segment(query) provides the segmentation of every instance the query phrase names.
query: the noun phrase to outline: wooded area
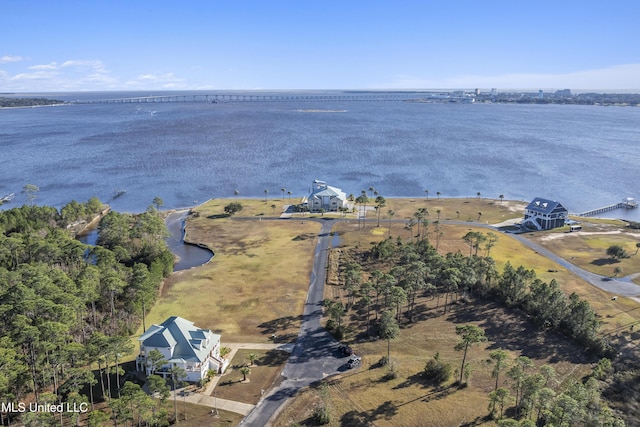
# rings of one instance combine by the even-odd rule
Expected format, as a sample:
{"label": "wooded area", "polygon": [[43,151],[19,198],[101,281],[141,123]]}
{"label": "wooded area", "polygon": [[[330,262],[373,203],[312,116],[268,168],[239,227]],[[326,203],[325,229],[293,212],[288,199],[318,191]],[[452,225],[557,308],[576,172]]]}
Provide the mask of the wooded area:
{"label": "wooded area", "polygon": [[26,107],[48,105],[53,105],[62,104],[65,102],[58,100],[43,98],[16,98],[0,97],[0,108],[9,107]]}
{"label": "wooded area", "polygon": [[[508,353],[501,348],[489,353],[494,367],[492,376],[496,378],[495,389],[489,393],[489,419],[497,419],[500,425],[600,425],[623,426],[625,421],[613,414],[600,395],[604,384],[598,381],[611,377],[614,370],[609,358],[615,357],[615,352],[599,332],[600,320],[590,304],[574,293],[565,296],[556,280],[545,282],[536,277],[535,271],[522,266],[514,267],[508,262],[500,273],[489,254],[498,237],[492,232],[471,231],[462,238],[469,247],[469,254],[455,253],[440,254],[424,235],[418,232],[416,239],[388,238],[380,241],[367,250],[341,250],[338,280],[334,297],[326,300],[327,326],[340,340],[348,329],[363,341],[366,335],[375,335],[387,341],[387,355],[378,363],[390,366],[384,380],[395,377],[395,369],[388,350],[389,341],[410,331],[412,324],[429,321],[424,309],[424,299],[433,300],[442,315],[461,310],[477,301],[492,300],[518,312],[537,325],[539,330],[562,335],[578,344],[585,352],[602,358],[591,376],[582,380],[571,379],[562,383],[548,380],[554,374],[552,366],[543,365],[538,373],[528,357],[523,355],[514,360],[508,360]],[[453,346],[463,352],[462,361],[456,372],[457,380],[453,385],[464,389],[474,367],[466,362],[468,346],[485,340],[484,331],[473,324],[456,325],[456,332],[463,338]],[[426,362],[424,378],[437,388],[449,383],[454,367],[436,356]],[[512,387],[502,387],[498,378],[503,370]],[[389,320],[402,327],[394,334],[387,334]]]}
{"label": "wooded area", "polygon": [[[167,231],[163,221],[154,207],[139,215],[108,212],[99,222],[99,237],[97,246],[84,245],[76,237],[73,225],[90,221],[106,209],[100,201],[94,198],[85,203],[72,202],[59,209],[29,205],[0,212],[0,312],[4,321],[0,325],[0,400],[4,402],[33,401],[40,403],[83,402],[92,410],[97,402],[121,396],[122,359],[133,351],[130,339],[157,295],[160,282],[172,272],[174,260],[164,241]],[[55,413],[24,413],[24,421],[39,419],[38,425],[49,425]],[[73,423],[77,422],[78,413],[63,413],[60,417],[76,417]],[[0,424],[5,424],[8,413],[3,413]]]}

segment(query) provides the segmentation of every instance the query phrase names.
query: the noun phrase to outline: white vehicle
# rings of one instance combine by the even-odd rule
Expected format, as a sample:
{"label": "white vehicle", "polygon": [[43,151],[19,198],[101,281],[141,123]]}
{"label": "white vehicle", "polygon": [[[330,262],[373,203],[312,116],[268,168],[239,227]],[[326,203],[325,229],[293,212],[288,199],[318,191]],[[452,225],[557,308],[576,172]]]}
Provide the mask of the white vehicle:
{"label": "white vehicle", "polygon": [[347,362],[347,368],[351,369],[357,367],[361,365],[361,361],[362,361],[361,357],[354,354],[354,355],[351,356]]}

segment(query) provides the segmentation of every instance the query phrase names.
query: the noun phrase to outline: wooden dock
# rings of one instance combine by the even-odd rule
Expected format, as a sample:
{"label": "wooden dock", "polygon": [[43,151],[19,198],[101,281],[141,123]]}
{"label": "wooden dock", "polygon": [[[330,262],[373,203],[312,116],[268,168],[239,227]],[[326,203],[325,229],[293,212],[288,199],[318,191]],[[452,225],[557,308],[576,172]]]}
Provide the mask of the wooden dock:
{"label": "wooden dock", "polygon": [[627,209],[636,208],[639,204],[632,198],[627,198],[620,202],[616,203],[595,209],[575,214],[577,216],[585,217],[597,215],[603,213],[614,210],[623,208]]}

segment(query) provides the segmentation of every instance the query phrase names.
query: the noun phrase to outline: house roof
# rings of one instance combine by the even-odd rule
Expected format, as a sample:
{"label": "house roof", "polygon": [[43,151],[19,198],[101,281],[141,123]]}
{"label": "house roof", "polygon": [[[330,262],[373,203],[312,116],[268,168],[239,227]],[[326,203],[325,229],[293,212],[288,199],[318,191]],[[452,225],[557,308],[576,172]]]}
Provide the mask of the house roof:
{"label": "house roof", "polygon": [[525,210],[537,212],[543,214],[549,214],[555,211],[568,211],[559,202],[547,199],[536,197],[529,204]]}
{"label": "house roof", "polygon": [[341,189],[327,185],[324,181],[314,180],[313,185],[314,183],[313,190],[308,198],[319,197],[317,198],[328,197],[337,197],[343,200],[346,200],[346,194]]}
{"label": "house roof", "polygon": [[311,197],[340,197],[340,190],[337,189],[333,187],[327,186],[327,187],[323,189],[316,192],[312,193]]}
{"label": "house roof", "polygon": [[144,347],[166,348],[173,346],[172,361],[204,361],[217,342],[220,341],[221,336],[213,333],[209,330],[202,329],[195,326],[194,323],[178,316],[172,316],[159,325],[153,324],[139,339]]}

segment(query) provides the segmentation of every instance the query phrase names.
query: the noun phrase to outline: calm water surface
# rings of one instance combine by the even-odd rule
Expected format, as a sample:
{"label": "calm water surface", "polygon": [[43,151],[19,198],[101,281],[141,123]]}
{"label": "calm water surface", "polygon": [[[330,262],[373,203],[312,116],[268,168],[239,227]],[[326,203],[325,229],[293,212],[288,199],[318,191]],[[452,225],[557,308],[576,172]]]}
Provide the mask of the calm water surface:
{"label": "calm water surface", "polygon": [[[27,182],[41,187],[36,203],[60,206],[73,199],[83,201],[95,195],[121,211],[142,211],[159,195],[167,208],[190,206],[213,197],[232,197],[236,188],[243,197],[263,197],[266,188],[270,197],[280,198],[283,186],[296,197],[306,195],[313,179],[322,179],[354,195],[373,186],[384,196],[425,196],[425,188],[444,197],[475,197],[478,191],[483,197],[531,200],[535,195],[561,201],[572,213],[609,204],[629,196],[639,198],[640,167],[640,108],[556,105],[442,104],[395,102],[351,102],[335,100],[318,102],[175,103],[78,105],[0,110],[0,194],[16,192],[16,200],[10,205],[26,203],[20,191]],[[613,211],[610,216],[640,219],[639,211]],[[96,94],[57,95],[66,100],[84,96],[96,98]],[[111,201],[115,191],[126,190],[125,194]]]}

